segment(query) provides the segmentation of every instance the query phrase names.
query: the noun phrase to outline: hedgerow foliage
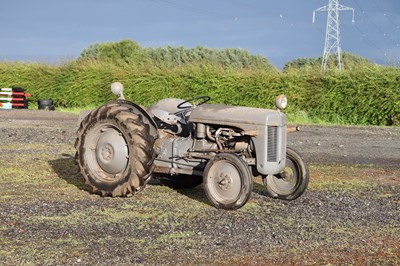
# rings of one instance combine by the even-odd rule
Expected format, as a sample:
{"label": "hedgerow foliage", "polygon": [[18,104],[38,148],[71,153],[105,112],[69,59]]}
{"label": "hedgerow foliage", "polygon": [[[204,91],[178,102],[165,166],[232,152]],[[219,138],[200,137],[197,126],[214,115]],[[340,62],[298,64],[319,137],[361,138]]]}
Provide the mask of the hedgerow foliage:
{"label": "hedgerow foliage", "polygon": [[[296,70],[307,71],[320,71],[322,62],[322,56],[317,58],[301,58],[295,59],[285,64],[283,70],[284,72]],[[349,70],[361,67],[371,66],[373,65],[368,59],[355,55],[348,53],[342,53],[342,65],[348,70]],[[327,63],[327,68],[331,69],[335,69],[335,68],[338,63],[337,56],[335,55],[331,55]]]}
{"label": "hedgerow foliage", "polygon": [[[212,97],[212,102],[216,103],[266,108],[273,108],[274,97],[282,93],[287,95],[289,101],[287,113],[305,112],[311,117],[315,117],[326,121],[365,125],[400,125],[400,69],[396,67],[385,67],[367,63],[339,72],[333,70],[324,74],[320,73],[320,68],[289,68],[279,73],[273,66],[254,63],[259,60],[255,58],[249,66],[243,63],[230,65],[226,62],[239,62],[238,58],[217,56],[223,53],[240,55],[239,50],[213,50],[199,47],[191,49],[177,48],[134,48],[132,53],[127,49],[116,46],[109,51],[100,45],[94,45],[84,51],[79,59],[71,62],[54,65],[48,65],[36,63],[0,62],[0,87],[24,87],[28,92],[33,94],[32,100],[52,98],[58,107],[85,107],[89,105],[99,105],[114,98],[109,89],[112,82],[119,81],[125,85],[125,98],[142,105],[148,106],[159,100],[167,97],[188,98],[201,95],[208,95]],[[195,57],[201,51],[211,51],[213,60],[208,61],[209,56]],[[241,55],[249,55],[246,51]]]}
{"label": "hedgerow foliage", "polygon": [[230,69],[256,69],[261,68],[272,71],[278,71],[265,57],[255,55],[251,55],[248,51],[234,48],[220,49],[211,49],[200,46],[194,48],[174,47],[171,46],[151,48],[153,47],[142,48],[137,43],[130,40],[123,40],[116,43],[111,42],[94,44],[83,50],[78,60],[83,60],[92,59],[109,62],[122,66],[126,64],[140,66],[147,65],[151,65],[155,67],[166,68],[180,66],[190,64],[205,64]]}

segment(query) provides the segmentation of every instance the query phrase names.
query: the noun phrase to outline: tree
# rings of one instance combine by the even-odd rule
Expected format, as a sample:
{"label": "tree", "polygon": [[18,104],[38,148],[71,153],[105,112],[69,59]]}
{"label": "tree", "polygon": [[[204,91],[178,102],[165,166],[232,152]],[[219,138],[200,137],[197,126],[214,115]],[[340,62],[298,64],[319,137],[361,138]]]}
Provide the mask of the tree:
{"label": "tree", "polygon": [[141,48],[139,44],[130,40],[122,40],[119,42],[110,42],[94,44],[83,50],[79,58],[80,59],[93,59],[103,61],[109,61],[117,63],[133,63],[140,64],[146,61],[148,57],[146,51]]}
{"label": "tree", "polygon": [[[301,58],[295,59],[285,64],[283,70],[284,72],[295,69],[296,70],[320,70],[322,62],[322,56],[317,58]],[[364,58],[347,52],[342,54],[342,61],[345,69],[350,69],[357,68],[361,66],[369,66],[373,64],[366,58]],[[335,55],[331,55],[333,60],[329,60],[328,63],[332,64],[336,64],[336,59]],[[330,69],[334,68],[333,65]]]}
{"label": "tree", "polygon": [[186,64],[209,65],[230,69],[259,69],[273,71],[278,71],[265,57],[258,55],[252,55],[246,50],[234,48],[218,49],[211,49],[201,46],[197,46],[193,48],[175,47],[171,46],[161,47],[151,47],[143,48],[136,42],[129,40],[122,40],[119,42],[110,42],[94,44],[84,49],[78,59],[80,60],[89,59],[113,62],[117,64],[140,64],[148,63],[158,67],[171,67],[180,66]]}

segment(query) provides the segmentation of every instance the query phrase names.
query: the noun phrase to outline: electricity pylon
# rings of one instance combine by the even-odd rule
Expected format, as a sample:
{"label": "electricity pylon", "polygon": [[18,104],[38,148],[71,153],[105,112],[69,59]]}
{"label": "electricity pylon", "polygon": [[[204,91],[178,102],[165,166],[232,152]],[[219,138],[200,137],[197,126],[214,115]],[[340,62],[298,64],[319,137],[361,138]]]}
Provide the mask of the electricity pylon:
{"label": "electricity pylon", "polygon": [[337,67],[340,71],[344,65],[342,65],[341,52],[340,32],[339,13],[341,11],[353,11],[353,16],[352,21],[354,24],[354,9],[349,7],[344,6],[339,4],[339,0],[329,0],[328,5],[319,8],[313,11],[313,23],[315,23],[315,12],[320,11],[328,11],[326,31],[325,44],[322,62],[321,69],[324,73],[327,68],[327,62],[331,54],[336,54],[338,63]]}

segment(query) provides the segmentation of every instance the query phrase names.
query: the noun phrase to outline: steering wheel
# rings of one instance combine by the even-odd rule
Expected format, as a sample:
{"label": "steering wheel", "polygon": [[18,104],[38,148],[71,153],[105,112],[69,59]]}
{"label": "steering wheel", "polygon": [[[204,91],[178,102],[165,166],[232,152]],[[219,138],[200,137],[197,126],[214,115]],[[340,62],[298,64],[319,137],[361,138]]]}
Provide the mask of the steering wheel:
{"label": "steering wheel", "polygon": [[[209,96],[199,96],[187,100],[177,105],[177,108],[180,109],[186,109],[193,108],[197,106],[201,105],[209,101],[212,98]],[[184,105],[189,103],[193,102],[193,105],[189,105],[185,106]],[[199,101],[195,103],[196,100],[198,100]]]}

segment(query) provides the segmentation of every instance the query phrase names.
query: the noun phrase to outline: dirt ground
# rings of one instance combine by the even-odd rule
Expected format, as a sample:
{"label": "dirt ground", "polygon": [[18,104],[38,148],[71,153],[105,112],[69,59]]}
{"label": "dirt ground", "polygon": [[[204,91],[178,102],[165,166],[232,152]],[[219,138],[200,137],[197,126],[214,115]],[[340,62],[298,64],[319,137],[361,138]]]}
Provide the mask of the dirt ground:
{"label": "dirt ground", "polygon": [[289,202],[267,198],[261,185],[255,185],[251,200],[242,208],[236,211],[218,210],[209,205],[201,186],[192,189],[178,190],[152,183],[142,192],[130,198],[103,198],[88,192],[79,175],[73,162],[75,134],[78,125],[76,115],[57,112],[28,110],[2,110],[0,117],[0,265],[210,265],[309,265],[313,264],[400,265],[400,128],[376,127],[300,126],[302,130],[288,135],[288,144],[302,153],[310,164],[311,181],[307,192],[297,200]]}

